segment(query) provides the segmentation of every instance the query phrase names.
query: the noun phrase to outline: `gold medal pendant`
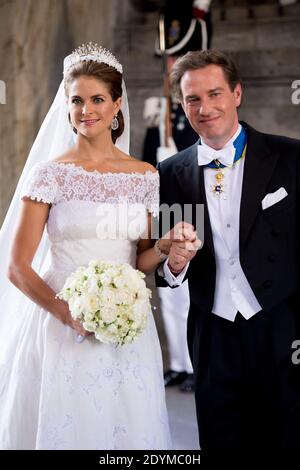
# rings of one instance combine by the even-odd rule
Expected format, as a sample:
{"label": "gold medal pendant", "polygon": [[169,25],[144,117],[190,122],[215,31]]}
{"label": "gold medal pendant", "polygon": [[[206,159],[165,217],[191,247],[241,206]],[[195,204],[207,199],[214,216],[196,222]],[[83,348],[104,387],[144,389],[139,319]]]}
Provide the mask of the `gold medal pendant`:
{"label": "gold medal pendant", "polygon": [[[215,176],[215,180],[214,184],[211,185],[211,191],[215,194],[213,195],[219,196],[224,193],[226,192],[224,182],[225,174],[224,170],[226,167],[233,168],[235,167],[235,164],[245,157],[247,146],[247,144],[245,144],[243,151],[240,157],[234,160],[232,164],[224,166],[221,163],[218,159],[215,159],[212,163],[216,164],[210,168],[214,168],[216,172]],[[222,199],[226,199],[226,195],[222,195]]]}
{"label": "gold medal pendant", "polygon": [[211,189],[214,194],[218,196],[225,192],[225,189],[223,181],[225,175],[223,169],[220,168],[220,162],[217,160],[215,160],[216,165],[218,166],[216,175],[215,176],[215,183],[213,184]]}

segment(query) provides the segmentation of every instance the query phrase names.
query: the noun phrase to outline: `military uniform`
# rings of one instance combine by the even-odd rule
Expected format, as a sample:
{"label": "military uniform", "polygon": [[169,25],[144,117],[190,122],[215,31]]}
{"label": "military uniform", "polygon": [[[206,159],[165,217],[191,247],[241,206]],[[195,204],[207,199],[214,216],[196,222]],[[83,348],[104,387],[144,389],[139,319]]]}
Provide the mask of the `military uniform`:
{"label": "military uniform", "polygon": [[[211,0],[166,0],[161,11],[164,19],[165,41],[166,46],[165,51],[166,54],[172,56],[182,55],[191,50],[205,50],[210,47],[212,32],[210,9]],[[159,44],[159,34],[155,46],[155,51],[157,55],[162,55]]]}

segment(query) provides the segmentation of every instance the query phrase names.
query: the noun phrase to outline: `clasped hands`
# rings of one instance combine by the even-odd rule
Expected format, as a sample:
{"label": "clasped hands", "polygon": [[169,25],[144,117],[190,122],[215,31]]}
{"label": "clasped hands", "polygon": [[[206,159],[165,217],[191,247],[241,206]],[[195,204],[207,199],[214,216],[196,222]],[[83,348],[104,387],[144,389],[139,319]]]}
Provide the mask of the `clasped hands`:
{"label": "clasped hands", "polygon": [[168,267],[173,274],[179,274],[185,267],[187,263],[191,261],[199,249],[203,247],[203,242],[197,237],[197,233],[192,225],[183,221],[176,224],[172,230],[165,234],[162,238],[162,240],[168,239],[170,243],[168,258]]}

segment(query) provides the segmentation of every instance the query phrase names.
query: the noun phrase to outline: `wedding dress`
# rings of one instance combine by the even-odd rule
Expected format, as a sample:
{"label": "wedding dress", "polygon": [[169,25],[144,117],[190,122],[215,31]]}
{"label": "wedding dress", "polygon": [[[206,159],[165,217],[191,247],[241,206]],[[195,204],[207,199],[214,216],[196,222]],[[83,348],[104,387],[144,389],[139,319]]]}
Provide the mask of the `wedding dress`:
{"label": "wedding dress", "polygon": [[[163,380],[161,350],[153,318],[151,313],[145,331],[130,344],[118,347],[101,343],[91,335],[81,343],[76,342],[77,333],[24,296],[19,307],[22,318],[18,331],[14,331],[0,365],[0,449],[170,449],[170,439]],[[79,266],[87,265],[90,260],[98,259],[129,263],[135,267],[136,259],[136,245],[146,227],[147,210],[156,212],[158,204],[158,174],[149,171],[144,174],[134,173],[102,173],[95,171],[90,172],[75,164],[51,162],[40,163],[33,168],[23,188],[22,195],[51,205],[47,226],[51,257],[50,268],[42,277],[55,292],[60,291],[67,276]],[[113,211],[120,203],[122,208],[118,213]]]}

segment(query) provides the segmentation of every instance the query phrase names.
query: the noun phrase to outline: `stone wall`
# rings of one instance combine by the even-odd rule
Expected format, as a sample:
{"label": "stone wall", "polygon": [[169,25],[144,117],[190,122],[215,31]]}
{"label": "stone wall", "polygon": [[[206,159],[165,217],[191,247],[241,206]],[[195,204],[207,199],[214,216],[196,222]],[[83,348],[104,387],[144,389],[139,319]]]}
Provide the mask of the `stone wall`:
{"label": "stone wall", "polygon": [[221,8],[215,7],[213,11],[214,36],[213,47],[220,48],[230,52],[240,69],[244,84],[244,97],[240,112],[240,118],[262,131],[277,134],[283,134],[291,137],[300,138],[300,105],[294,105],[291,98],[293,92],[292,83],[300,78],[300,2],[279,9],[277,1],[246,2],[251,5],[251,14],[249,18],[249,8],[242,2],[236,0],[233,6],[226,8],[225,19]]}

